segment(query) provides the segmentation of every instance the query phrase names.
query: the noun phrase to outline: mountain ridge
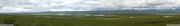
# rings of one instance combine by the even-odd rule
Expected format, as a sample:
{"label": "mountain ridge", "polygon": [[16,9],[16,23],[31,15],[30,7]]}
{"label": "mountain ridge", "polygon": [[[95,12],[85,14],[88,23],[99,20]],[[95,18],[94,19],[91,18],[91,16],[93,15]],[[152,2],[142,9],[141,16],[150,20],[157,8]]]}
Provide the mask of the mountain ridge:
{"label": "mountain ridge", "polygon": [[111,10],[107,11],[55,11],[57,12],[52,11],[40,12],[29,12],[15,13],[0,13],[3,14],[107,14],[105,15],[110,14],[114,15],[127,14],[180,14],[180,10]]}

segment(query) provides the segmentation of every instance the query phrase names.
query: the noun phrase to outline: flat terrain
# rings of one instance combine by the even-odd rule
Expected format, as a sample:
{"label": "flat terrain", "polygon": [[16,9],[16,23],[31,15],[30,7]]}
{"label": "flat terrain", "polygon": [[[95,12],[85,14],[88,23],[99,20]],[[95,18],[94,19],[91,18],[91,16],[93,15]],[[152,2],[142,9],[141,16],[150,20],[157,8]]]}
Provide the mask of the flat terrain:
{"label": "flat terrain", "polygon": [[78,15],[0,15],[0,24],[14,24],[16,26],[166,26],[166,24],[180,24],[180,15],[123,15],[109,16],[101,16],[103,15],[96,16],[92,16]]}

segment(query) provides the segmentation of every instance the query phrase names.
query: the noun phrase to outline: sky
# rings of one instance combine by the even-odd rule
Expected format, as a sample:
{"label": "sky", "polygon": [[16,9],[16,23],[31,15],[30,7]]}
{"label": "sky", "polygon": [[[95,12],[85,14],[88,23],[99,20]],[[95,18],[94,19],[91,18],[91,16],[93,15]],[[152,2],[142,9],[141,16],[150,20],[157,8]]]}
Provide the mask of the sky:
{"label": "sky", "polygon": [[0,12],[36,12],[51,11],[90,11],[105,10],[175,10],[180,7],[180,0],[0,0]]}

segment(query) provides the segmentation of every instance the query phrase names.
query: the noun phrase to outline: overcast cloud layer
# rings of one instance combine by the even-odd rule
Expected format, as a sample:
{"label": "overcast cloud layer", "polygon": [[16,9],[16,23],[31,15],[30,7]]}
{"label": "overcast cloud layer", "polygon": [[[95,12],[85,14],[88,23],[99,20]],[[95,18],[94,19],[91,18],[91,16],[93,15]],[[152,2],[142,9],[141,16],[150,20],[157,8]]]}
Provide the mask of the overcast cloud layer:
{"label": "overcast cloud layer", "polygon": [[179,6],[180,8],[180,0],[0,0],[0,12],[35,12],[50,11],[87,11],[102,10],[176,10]]}

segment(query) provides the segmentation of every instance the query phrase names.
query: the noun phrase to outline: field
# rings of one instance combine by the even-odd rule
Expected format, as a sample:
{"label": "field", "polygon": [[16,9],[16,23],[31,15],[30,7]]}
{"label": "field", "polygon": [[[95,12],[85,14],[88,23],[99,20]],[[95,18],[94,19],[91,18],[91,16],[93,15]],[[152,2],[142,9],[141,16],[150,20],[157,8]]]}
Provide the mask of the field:
{"label": "field", "polygon": [[166,26],[166,24],[180,24],[180,15],[123,15],[109,16],[92,16],[78,15],[0,15],[0,24],[14,24],[14,26]]}

